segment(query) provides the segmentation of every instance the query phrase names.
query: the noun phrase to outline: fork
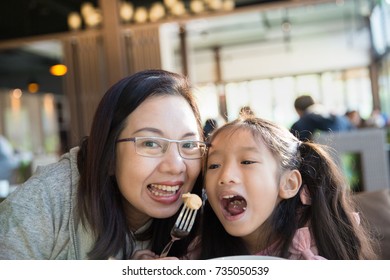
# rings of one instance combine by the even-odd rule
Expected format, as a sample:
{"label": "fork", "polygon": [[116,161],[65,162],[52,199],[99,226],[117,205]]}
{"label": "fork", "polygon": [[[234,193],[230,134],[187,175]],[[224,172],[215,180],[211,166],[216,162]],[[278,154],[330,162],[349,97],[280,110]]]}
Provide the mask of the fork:
{"label": "fork", "polygon": [[170,242],[167,244],[160,255],[160,258],[166,257],[168,254],[171,247],[174,242],[188,236],[193,226],[196,217],[197,209],[190,209],[185,203],[173,227],[170,232],[171,238]]}

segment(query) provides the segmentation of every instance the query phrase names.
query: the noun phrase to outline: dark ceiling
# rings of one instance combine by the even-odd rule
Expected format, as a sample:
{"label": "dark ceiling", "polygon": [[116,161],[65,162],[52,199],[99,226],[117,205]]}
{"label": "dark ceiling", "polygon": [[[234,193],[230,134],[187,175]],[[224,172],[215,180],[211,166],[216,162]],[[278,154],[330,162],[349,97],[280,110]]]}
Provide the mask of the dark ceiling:
{"label": "dark ceiling", "polygon": [[[79,0],[4,0],[0,2],[0,41],[10,39],[39,35],[64,32],[68,31],[67,20],[68,14],[73,11],[80,11],[81,4],[84,2],[90,2],[96,7],[98,4],[99,0],[89,0],[85,1]],[[277,0],[236,0],[236,7],[241,7],[255,4],[279,1]],[[142,5],[147,6],[159,0],[135,0],[131,1],[135,7]],[[184,1],[189,3],[189,0]]]}
{"label": "dark ceiling", "polygon": [[[68,30],[67,23],[67,17],[70,12],[75,11],[79,11],[82,1],[78,0],[9,0],[0,2],[0,40],[12,39],[30,36],[40,35],[60,32],[64,32]],[[90,2],[96,6],[97,0],[87,2]]]}
{"label": "dark ceiling", "polygon": [[[83,2],[91,2],[96,8],[100,0],[89,0],[85,1],[79,0],[2,0],[0,3],[0,44],[8,40],[51,34],[66,32],[69,30],[67,24],[67,17],[70,12],[75,11],[79,11]],[[52,76],[47,70],[50,66],[59,62],[60,58],[54,57],[40,53],[37,53],[25,48],[0,49],[0,87],[9,88],[19,87],[25,90],[29,81],[36,80],[45,80],[39,91],[46,92],[62,93],[61,78]],[[236,7],[241,7],[270,2],[276,2],[279,0],[236,0]],[[139,0],[135,1],[131,1],[135,7],[142,5],[148,6],[159,0]]]}

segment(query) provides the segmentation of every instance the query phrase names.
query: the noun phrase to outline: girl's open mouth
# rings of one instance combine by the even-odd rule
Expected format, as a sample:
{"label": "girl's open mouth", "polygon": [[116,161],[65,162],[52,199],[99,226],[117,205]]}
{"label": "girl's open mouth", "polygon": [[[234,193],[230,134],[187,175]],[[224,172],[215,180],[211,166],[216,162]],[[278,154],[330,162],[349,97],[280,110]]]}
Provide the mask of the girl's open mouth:
{"label": "girl's open mouth", "polygon": [[231,216],[234,216],[238,215],[242,213],[246,210],[247,204],[246,200],[242,196],[236,195],[227,195],[222,197],[222,201],[221,201],[223,209]]}

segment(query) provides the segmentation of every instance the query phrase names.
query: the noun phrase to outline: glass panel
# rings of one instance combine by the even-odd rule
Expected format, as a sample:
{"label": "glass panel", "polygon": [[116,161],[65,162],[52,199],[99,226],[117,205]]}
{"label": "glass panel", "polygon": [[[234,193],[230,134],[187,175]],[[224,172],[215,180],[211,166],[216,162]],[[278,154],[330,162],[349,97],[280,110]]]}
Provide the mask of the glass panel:
{"label": "glass panel", "polygon": [[[12,144],[14,148],[22,152],[28,152],[36,155],[59,154],[65,151],[60,148],[68,143],[61,143],[61,139],[66,142],[66,137],[59,137],[61,132],[65,136],[62,129],[67,128],[68,112],[64,110],[65,100],[63,89],[63,77],[51,74],[51,67],[62,62],[63,54],[61,41],[56,40],[48,40],[25,43],[16,48],[4,49],[0,50],[0,99],[0,131]],[[31,87],[31,82],[35,83],[35,87]],[[60,114],[58,108],[62,108]]]}
{"label": "glass panel", "polygon": [[226,86],[225,90],[227,106],[228,116],[228,121],[233,120],[238,117],[239,112],[242,107],[251,105],[249,91],[248,82],[242,82],[238,83],[228,83]]}
{"label": "glass panel", "polygon": [[257,116],[268,119],[273,119],[273,106],[274,106],[273,102],[272,85],[271,80],[266,79],[264,80],[258,80],[252,81],[248,83],[248,87],[250,96],[250,106]]}
{"label": "glass panel", "polygon": [[295,120],[297,120],[298,116],[293,106],[295,97],[295,90],[294,92],[295,84],[295,79],[292,77],[284,77],[282,78],[277,78],[272,80],[272,85],[273,85],[275,105],[273,115],[273,120],[278,123],[288,127],[290,127]]}
{"label": "glass panel", "polygon": [[218,119],[220,118],[219,113],[219,107],[218,94],[216,86],[213,84],[208,84],[206,85],[202,85],[197,87],[197,88],[194,92],[197,100],[200,112],[201,117],[203,124],[208,118]]}

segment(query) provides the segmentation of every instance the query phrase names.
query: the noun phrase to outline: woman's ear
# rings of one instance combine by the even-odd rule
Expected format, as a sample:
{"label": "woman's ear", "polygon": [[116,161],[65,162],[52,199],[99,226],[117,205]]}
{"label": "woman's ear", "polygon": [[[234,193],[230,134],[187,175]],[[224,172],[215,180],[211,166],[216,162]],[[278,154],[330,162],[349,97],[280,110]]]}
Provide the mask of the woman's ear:
{"label": "woman's ear", "polygon": [[280,181],[279,192],[279,196],[283,199],[288,199],[294,197],[298,192],[300,188],[302,183],[302,179],[301,175],[299,171],[295,169],[296,170],[290,170],[285,172],[282,176]]}

